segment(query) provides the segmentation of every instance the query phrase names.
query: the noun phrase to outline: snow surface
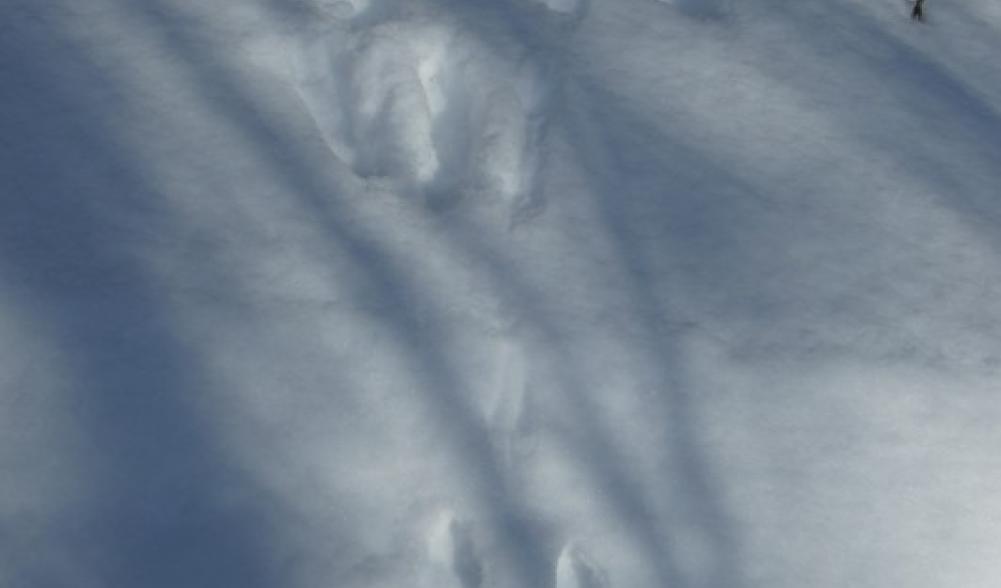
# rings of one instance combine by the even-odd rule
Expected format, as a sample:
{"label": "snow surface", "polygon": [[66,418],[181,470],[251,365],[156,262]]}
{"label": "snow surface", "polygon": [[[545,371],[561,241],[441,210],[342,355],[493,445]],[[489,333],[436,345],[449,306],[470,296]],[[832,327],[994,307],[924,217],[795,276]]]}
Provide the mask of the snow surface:
{"label": "snow surface", "polygon": [[0,28],[0,585],[15,587],[781,588],[995,586],[1001,573],[1001,237],[1001,10],[994,0],[927,4],[928,24],[911,23],[906,2],[731,0],[143,0],[10,0]]}

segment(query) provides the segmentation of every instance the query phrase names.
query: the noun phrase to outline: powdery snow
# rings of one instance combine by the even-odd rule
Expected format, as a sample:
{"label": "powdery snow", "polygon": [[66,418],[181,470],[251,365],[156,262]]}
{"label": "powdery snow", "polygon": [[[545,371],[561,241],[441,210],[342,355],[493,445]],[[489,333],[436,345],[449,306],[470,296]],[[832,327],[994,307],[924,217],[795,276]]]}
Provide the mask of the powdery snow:
{"label": "powdery snow", "polygon": [[0,582],[3,586],[606,588],[988,587],[996,584],[999,540],[1001,312],[997,186],[1001,185],[1001,77],[996,70],[1001,12],[988,0],[927,4],[928,23],[911,23],[906,3],[675,0],[255,0],[223,7],[182,0],[13,1],[0,28],[0,409]]}

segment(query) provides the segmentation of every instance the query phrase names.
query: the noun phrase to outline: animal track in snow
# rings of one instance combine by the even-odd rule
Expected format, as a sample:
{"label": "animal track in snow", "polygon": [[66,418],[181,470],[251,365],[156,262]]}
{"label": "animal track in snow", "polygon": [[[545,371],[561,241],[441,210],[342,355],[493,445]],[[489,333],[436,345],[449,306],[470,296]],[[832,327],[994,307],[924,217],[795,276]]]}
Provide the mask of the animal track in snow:
{"label": "animal track in snow", "polygon": [[599,567],[578,547],[571,543],[564,547],[557,560],[556,569],[556,588],[607,588],[609,584],[606,575],[603,570]]}
{"label": "animal track in snow", "polygon": [[356,21],[363,18],[377,17],[380,13],[384,13],[388,10],[392,10],[393,6],[399,0],[298,0],[307,6],[314,18],[319,17],[320,19],[331,18],[337,21]]}
{"label": "animal track in snow", "polygon": [[424,571],[422,585],[427,588],[478,588],[483,585],[484,577],[483,567],[473,540],[470,527],[459,519],[449,510],[438,515],[427,535],[427,544],[429,564]]}
{"label": "animal track in snow", "polygon": [[554,12],[567,15],[576,15],[581,11],[584,0],[534,0],[542,4],[551,11]]}
{"label": "animal track in snow", "polygon": [[355,3],[345,0],[317,0],[315,7],[317,12],[339,19],[345,19],[354,16],[357,10]]}
{"label": "animal track in snow", "polygon": [[520,452],[524,452],[530,433],[530,423],[526,422],[527,413],[525,407],[528,397],[528,370],[527,359],[520,343],[512,339],[504,337],[498,344],[492,395],[488,415],[488,420],[502,460],[509,465],[513,465]]}
{"label": "animal track in snow", "polygon": [[730,0],[657,0],[661,3],[674,6],[683,14],[693,18],[707,20],[716,20],[724,17],[731,12]]}
{"label": "animal track in snow", "polygon": [[514,212],[534,204],[535,179],[546,91],[540,74],[529,60],[505,55],[446,26],[413,19],[386,22],[356,31],[335,27],[305,44],[294,65],[296,87],[333,154],[362,177],[387,182],[406,191],[415,190],[433,201],[451,201],[463,193],[503,202]]}

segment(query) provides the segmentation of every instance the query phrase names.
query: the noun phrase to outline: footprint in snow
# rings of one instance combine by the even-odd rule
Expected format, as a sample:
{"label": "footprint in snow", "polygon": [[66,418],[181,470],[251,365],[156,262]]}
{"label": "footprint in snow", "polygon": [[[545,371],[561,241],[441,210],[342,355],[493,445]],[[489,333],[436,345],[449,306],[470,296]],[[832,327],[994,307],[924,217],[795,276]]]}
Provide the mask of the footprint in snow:
{"label": "footprint in snow", "polygon": [[[293,65],[297,90],[333,155],[351,168],[360,178],[423,195],[430,206],[459,201],[460,193],[506,206],[513,218],[537,207],[535,182],[546,92],[542,73],[518,51],[499,52],[444,24],[419,20],[396,20],[358,29],[337,27],[304,43]],[[330,8],[347,12],[344,3],[333,3]]]}
{"label": "footprint in snow", "polygon": [[550,11],[561,15],[576,16],[580,14],[583,9],[586,0],[534,0],[538,3],[542,4]]}
{"label": "footprint in snow", "polygon": [[556,588],[608,588],[609,584],[605,572],[598,566],[578,547],[569,543],[561,552],[557,560],[556,571]]}
{"label": "footprint in snow", "polygon": [[455,514],[450,511],[445,511],[439,515],[433,523],[427,535],[428,564],[424,570],[422,586],[426,588],[481,588],[484,580],[484,570],[473,539],[471,529],[468,524],[456,518]]}
{"label": "footprint in snow", "polygon": [[527,378],[527,368],[525,355],[520,345],[515,341],[505,337],[498,344],[496,369],[493,385],[493,395],[489,413],[489,422],[498,444],[502,460],[509,465],[515,460],[518,442],[525,429],[525,410]]}
{"label": "footprint in snow", "polygon": [[691,18],[708,21],[721,19],[727,16],[732,11],[731,0],[658,0],[659,2],[676,7],[683,14]]}

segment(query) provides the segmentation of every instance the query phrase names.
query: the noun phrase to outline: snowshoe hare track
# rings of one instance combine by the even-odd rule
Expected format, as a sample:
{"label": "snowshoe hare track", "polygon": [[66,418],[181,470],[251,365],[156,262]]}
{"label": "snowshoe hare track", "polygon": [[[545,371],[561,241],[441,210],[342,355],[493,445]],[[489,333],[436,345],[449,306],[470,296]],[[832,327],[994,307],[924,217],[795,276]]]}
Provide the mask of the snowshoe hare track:
{"label": "snowshoe hare track", "polygon": [[519,458],[532,449],[531,423],[527,421],[525,408],[528,391],[528,361],[520,343],[515,340],[506,337],[499,340],[497,352],[497,365],[493,385],[493,391],[488,418],[492,432],[498,446],[498,451],[504,463],[510,467],[514,466]]}
{"label": "snowshoe hare track", "polygon": [[590,0],[532,0],[535,4],[540,5],[554,15],[575,20],[580,18],[586,13]]}
{"label": "snowshoe hare track", "polygon": [[733,11],[732,0],[658,0],[659,2],[674,7],[686,16],[696,19],[709,21],[727,18]]}
{"label": "snowshoe hare track", "polygon": [[556,564],[556,588],[608,588],[609,584],[606,575],[603,570],[599,567],[577,546],[569,544],[561,551]]}
{"label": "snowshoe hare track", "polygon": [[334,156],[347,164],[360,177],[389,186],[403,193],[420,193],[430,204],[459,201],[464,196],[505,206],[512,216],[535,207],[535,180],[546,93],[541,74],[525,57],[504,55],[447,26],[416,19],[388,21],[369,27],[334,27],[305,42],[294,59],[293,71],[298,91]]}
{"label": "snowshoe hare track", "polygon": [[446,510],[437,516],[427,535],[428,564],[424,570],[421,586],[428,588],[479,588],[483,585],[484,577],[483,567],[472,536],[472,531],[468,524],[458,519],[453,512]]}

